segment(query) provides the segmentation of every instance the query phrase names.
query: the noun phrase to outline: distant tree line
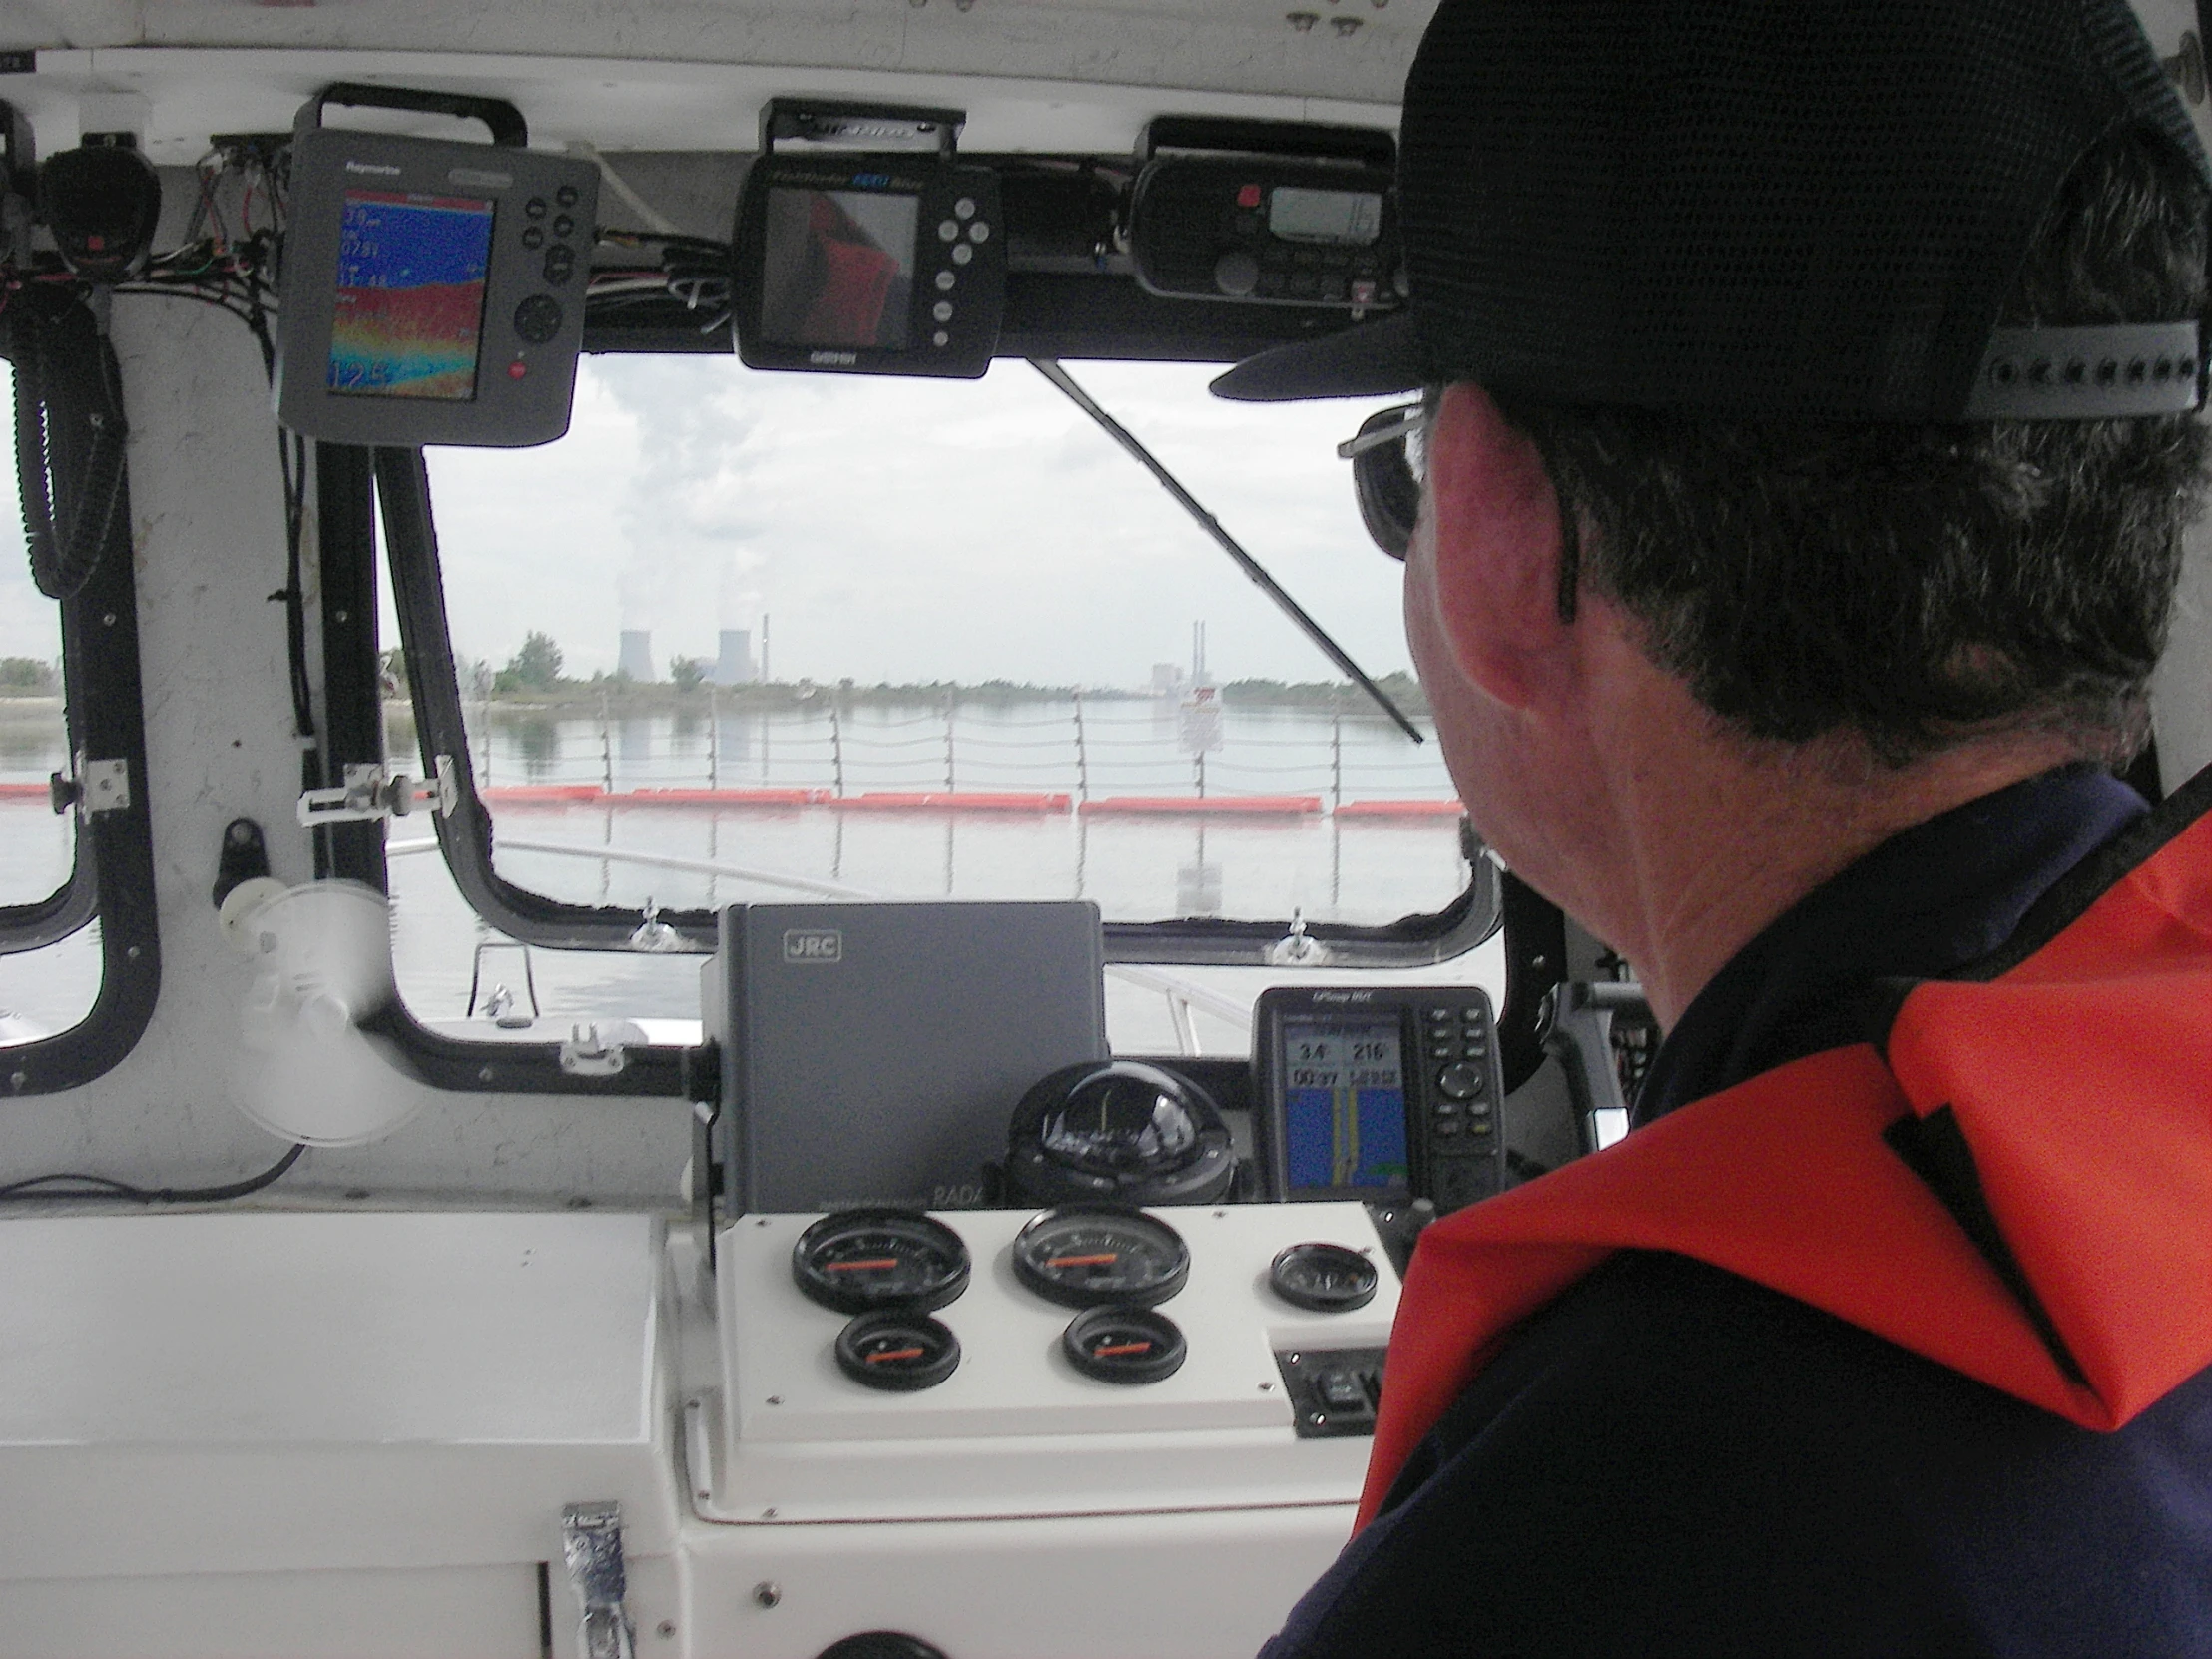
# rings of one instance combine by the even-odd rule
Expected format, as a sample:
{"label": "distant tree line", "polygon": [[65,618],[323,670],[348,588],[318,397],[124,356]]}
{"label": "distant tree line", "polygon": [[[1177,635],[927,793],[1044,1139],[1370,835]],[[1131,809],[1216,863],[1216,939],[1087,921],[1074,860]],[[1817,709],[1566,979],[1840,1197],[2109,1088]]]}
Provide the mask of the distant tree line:
{"label": "distant tree line", "polygon": [[0,657],[0,696],[49,695],[57,688],[58,680],[54,665],[37,659],[20,657]]}
{"label": "distant tree line", "polygon": [[[464,697],[549,701],[586,696],[691,698],[705,688],[712,665],[707,659],[680,655],[669,661],[667,682],[651,686],[638,684],[621,671],[578,679],[563,676],[564,652],[549,634],[532,630],[502,668],[478,662],[456,662]],[[736,704],[788,705],[832,696],[851,703],[940,704],[950,699],[971,702],[1065,701],[1079,696],[1101,700],[1141,699],[1153,695],[1149,690],[1080,688],[1072,684],[1048,685],[994,678],[975,683],[950,681],[862,683],[848,676],[830,687],[810,681],[739,684],[715,689]],[[1344,681],[1287,682],[1257,677],[1224,683],[1222,693],[1227,703],[1357,709],[1371,706],[1356,686]],[[1427,702],[1413,676],[1395,671],[1377,680],[1385,693],[1408,713],[1427,713]],[[388,696],[409,696],[403,654],[395,649],[383,653],[383,677]],[[0,693],[10,686],[8,665],[28,661],[10,658],[0,665]]]}

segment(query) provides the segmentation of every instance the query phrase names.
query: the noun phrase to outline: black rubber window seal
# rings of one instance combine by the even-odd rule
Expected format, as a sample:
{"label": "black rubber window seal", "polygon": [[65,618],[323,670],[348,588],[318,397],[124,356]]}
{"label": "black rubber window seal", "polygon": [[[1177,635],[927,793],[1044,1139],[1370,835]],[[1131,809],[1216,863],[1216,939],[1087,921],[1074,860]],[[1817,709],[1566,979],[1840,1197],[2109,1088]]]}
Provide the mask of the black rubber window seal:
{"label": "black rubber window seal", "polygon": [[[71,754],[125,763],[130,804],[80,815],[72,881],[38,904],[0,909],[0,928],[11,951],[58,941],[97,916],[101,924],[102,980],[92,1008],[78,1024],[52,1036],[0,1048],[0,1095],[45,1095],[83,1086],[110,1071],[135,1047],[151,1019],[160,988],[160,958],[127,472],[89,574],[60,602],[67,731]],[[70,289],[40,292],[26,288],[10,301],[0,347],[12,362],[34,349],[47,366],[47,438],[53,475],[65,496],[74,488],[87,461],[93,405],[120,408],[120,373],[112,349],[83,301]]]}

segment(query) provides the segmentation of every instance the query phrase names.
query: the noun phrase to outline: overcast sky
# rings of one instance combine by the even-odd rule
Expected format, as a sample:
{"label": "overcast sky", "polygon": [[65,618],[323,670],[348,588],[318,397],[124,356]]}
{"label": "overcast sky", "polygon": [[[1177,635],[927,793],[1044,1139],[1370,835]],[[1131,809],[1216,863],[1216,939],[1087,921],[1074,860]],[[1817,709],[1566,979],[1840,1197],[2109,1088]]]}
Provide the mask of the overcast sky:
{"label": "overcast sky", "polygon": [[[751,372],[727,356],[586,358],[571,433],[558,443],[525,451],[433,449],[434,499],[457,651],[502,665],[532,629],[553,635],[574,675],[615,668],[621,628],[649,628],[658,673],[675,654],[713,658],[719,629],[772,623],[772,670],[781,679],[1140,684],[1157,661],[1189,665],[1192,622],[1208,622],[1209,667],[1218,678],[1331,679],[1336,673],[1131,458],[1026,364],[1003,361],[980,383]],[[1205,394],[1211,365],[1076,363],[1069,371],[1159,454],[1226,526],[1375,674],[1408,666],[1398,619],[1398,570],[1367,540],[1336,445],[1377,401],[1262,407],[1226,404]],[[18,553],[0,561],[0,655],[57,656],[57,608],[34,593]],[[0,548],[22,546],[14,489],[0,487]]]}
{"label": "overcast sky", "polygon": [[[1209,666],[1218,678],[1331,679],[1336,673],[1133,460],[1025,363],[1001,362],[980,382],[748,372],[730,357],[587,358],[569,437],[534,451],[432,450],[433,491],[457,651],[501,665],[532,629],[554,636],[573,675],[614,668],[622,628],[650,629],[657,673],[676,655],[713,657],[719,629],[772,625],[772,672],[780,679],[1139,684],[1156,661],[1189,662],[1193,621],[1208,623]],[[1336,445],[1377,401],[1255,408],[1209,398],[1210,365],[1070,364],[1072,374],[1138,434],[1372,673],[1408,666],[1398,619],[1398,570],[1367,540]]]}

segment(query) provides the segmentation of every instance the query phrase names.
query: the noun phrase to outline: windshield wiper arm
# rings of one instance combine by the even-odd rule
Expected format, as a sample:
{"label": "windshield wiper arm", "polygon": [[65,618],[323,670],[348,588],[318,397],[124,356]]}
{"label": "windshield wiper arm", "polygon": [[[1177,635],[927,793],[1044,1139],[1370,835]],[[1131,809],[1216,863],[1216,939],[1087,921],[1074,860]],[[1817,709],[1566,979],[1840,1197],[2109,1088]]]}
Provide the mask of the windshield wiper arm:
{"label": "windshield wiper arm", "polygon": [[1082,389],[1055,359],[1029,359],[1031,366],[1085,412],[1122,447],[1139,461],[1257,586],[1416,744],[1424,741],[1422,734],[1382,689],[1229,533],[1147,448]]}

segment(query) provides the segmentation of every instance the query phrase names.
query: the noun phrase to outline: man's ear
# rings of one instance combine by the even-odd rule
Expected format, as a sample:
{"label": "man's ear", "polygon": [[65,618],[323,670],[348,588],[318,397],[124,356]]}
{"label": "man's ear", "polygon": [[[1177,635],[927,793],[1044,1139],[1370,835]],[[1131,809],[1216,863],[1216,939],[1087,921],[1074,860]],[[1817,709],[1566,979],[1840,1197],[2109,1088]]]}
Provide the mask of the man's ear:
{"label": "man's ear", "polygon": [[1531,708],[1554,690],[1573,629],[1559,617],[1561,509],[1556,491],[1534,443],[1508,424],[1488,395],[1475,384],[1461,383],[1447,388],[1429,434],[1427,456],[1435,615],[1444,640],[1465,677],[1489,697],[1512,708]]}

